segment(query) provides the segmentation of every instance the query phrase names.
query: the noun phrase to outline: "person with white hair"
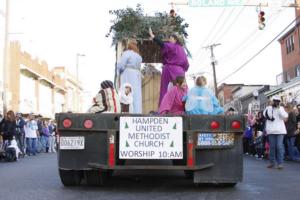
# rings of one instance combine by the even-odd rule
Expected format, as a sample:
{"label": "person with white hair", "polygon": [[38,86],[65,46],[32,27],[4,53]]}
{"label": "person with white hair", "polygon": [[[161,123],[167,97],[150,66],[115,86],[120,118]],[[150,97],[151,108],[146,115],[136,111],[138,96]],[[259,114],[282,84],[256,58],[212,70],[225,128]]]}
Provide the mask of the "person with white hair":
{"label": "person with white hair", "polygon": [[288,134],[287,133],[284,121],[288,118],[288,114],[280,104],[281,101],[280,97],[276,96],[272,98],[272,104],[267,107],[264,111],[263,114],[266,119],[266,132],[267,134],[270,147],[270,151],[269,156],[270,164],[266,167],[271,168],[273,168],[277,163],[277,168],[279,169],[283,169],[284,148],[283,143],[284,135]]}

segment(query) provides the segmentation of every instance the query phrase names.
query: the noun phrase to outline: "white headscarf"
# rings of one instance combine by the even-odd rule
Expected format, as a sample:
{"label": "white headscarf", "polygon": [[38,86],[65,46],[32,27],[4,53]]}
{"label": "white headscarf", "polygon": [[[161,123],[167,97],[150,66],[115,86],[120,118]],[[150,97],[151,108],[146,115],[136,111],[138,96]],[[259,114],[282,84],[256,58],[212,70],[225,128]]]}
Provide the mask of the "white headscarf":
{"label": "white headscarf", "polygon": [[[123,104],[129,105],[129,112],[132,113],[133,109],[133,89],[131,85],[132,84],[126,83],[124,83],[121,87],[119,93],[120,99],[120,103],[124,103]],[[127,96],[125,92],[126,92],[126,87],[130,87],[131,89],[131,91]]]}

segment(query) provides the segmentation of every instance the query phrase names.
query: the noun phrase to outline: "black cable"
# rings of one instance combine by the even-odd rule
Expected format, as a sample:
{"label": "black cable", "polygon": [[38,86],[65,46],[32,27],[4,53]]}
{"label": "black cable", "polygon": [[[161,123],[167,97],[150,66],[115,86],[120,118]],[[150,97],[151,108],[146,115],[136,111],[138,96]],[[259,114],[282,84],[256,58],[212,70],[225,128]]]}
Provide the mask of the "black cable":
{"label": "black cable", "polygon": [[223,16],[226,10],[226,8],[223,8],[223,10],[221,14],[219,16],[216,22],[212,27],[205,39],[203,40],[202,44],[201,44],[199,49],[197,51],[195,55],[196,55],[196,58],[207,40],[209,39],[212,34],[211,34],[215,28],[216,27]]}
{"label": "black cable", "polygon": [[237,14],[231,23],[220,36],[220,38],[219,36],[216,40],[215,38],[215,42],[219,42],[226,34],[229,30],[231,30],[230,28],[238,21],[235,19],[239,19],[239,17],[242,13],[246,7],[242,7],[238,14]]}
{"label": "black cable", "polygon": [[266,45],[259,51],[255,54],[243,64],[238,68],[234,71],[228,75],[220,81],[218,82],[220,83],[227,79],[239,71],[243,68],[249,63],[257,56],[262,52],[271,44],[282,34],[296,21],[300,18],[300,16],[299,16],[295,19],[286,27],[274,38]]}

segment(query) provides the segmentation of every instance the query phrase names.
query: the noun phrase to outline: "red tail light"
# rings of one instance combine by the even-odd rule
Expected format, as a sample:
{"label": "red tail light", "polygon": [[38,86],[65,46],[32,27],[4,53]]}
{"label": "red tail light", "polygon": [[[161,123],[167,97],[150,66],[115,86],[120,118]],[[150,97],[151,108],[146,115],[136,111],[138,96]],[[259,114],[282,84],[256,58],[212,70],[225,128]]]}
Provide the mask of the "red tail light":
{"label": "red tail light", "polygon": [[93,121],[88,119],[89,120],[85,120],[84,123],[84,127],[88,129],[92,128],[93,126]]}
{"label": "red tail light", "polygon": [[194,163],[193,152],[193,147],[194,149],[193,145],[193,141],[191,135],[188,140],[188,155],[187,164],[189,167],[193,167]]}
{"label": "red tail light", "polygon": [[115,146],[114,135],[110,135],[109,140],[109,155],[108,162],[110,168],[111,166],[111,168],[115,166]]}
{"label": "red tail light", "polygon": [[233,121],[231,125],[232,129],[241,129],[241,123],[238,121]]}
{"label": "red tail light", "polygon": [[72,122],[71,119],[67,118],[63,120],[63,127],[65,128],[69,128],[72,126]]}
{"label": "red tail light", "polygon": [[210,125],[210,128],[213,129],[219,129],[220,127],[220,126],[219,122],[216,121],[212,121]]}

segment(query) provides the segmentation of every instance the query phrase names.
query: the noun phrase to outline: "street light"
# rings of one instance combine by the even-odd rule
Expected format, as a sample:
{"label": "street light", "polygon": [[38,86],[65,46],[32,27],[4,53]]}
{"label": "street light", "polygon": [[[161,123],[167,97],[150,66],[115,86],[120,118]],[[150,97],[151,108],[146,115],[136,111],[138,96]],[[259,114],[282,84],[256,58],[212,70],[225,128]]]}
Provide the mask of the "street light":
{"label": "street light", "polygon": [[79,89],[79,57],[85,57],[85,54],[83,54],[77,53],[76,56],[76,79],[77,85],[76,83],[77,87],[76,85],[77,95],[76,93],[77,98],[75,99],[77,99],[76,104],[76,110],[78,113],[79,109],[79,95],[80,97],[79,92],[80,94]]}

